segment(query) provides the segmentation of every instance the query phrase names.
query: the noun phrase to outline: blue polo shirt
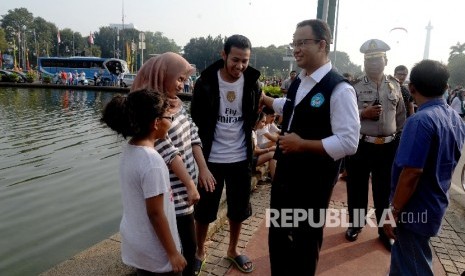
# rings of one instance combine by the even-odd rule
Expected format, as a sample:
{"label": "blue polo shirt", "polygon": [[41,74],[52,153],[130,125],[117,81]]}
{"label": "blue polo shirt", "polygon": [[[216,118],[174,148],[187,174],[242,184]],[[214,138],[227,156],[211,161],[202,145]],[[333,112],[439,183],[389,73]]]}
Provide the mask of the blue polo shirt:
{"label": "blue polo shirt", "polygon": [[448,191],[450,187],[452,174],[461,154],[461,150],[465,139],[465,125],[459,115],[447,104],[442,97],[429,101],[420,106],[417,112],[406,121],[392,169],[391,200],[392,200],[403,167],[423,168],[423,172],[419,180],[416,190],[400,215],[401,223],[408,229],[418,234],[431,237],[438,234],[449,200]]}

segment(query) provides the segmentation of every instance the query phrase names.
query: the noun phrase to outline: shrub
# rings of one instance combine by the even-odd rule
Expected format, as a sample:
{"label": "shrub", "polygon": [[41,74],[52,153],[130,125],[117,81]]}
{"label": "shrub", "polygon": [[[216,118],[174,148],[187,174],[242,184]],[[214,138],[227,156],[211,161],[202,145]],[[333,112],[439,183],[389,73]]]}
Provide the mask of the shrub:
{"label": "shrub", "polygon": [[12,73],[8,75],[8,80],[5,81],[17,83],[19,81],[19,77],[16,73]]}
{"label": "shrub", "polygon": [[32,83],[35,80],[36,76],[35,72],[31,70],[32,71],[28,71],[26,74],[26,79],[28,83]]}
{"label": "shrub", "polygon": [[45,77],[44,75],[42,79],[43,83],[44,83],[48,84],[52,82],[52,77],[48,75],[45,75]]}
{"label": "shrub", "polygon": [[279,86],[264,86],[262,90],[266,93],[265,94],[275,98],[280,97],[284,96],[283,95]]}

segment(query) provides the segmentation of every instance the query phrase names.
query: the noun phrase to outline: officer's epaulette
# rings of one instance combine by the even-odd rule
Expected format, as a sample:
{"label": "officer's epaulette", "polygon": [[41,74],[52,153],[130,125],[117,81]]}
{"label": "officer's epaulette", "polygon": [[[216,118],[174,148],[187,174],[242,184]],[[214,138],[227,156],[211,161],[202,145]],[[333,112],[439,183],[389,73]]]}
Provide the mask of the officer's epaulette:
{"label": "officer's epaulette", "polygon": [[400,81],[398,79],[391,75],[388,75],[386,79],[388,80],[392,80],[398,82],[396,83],[400,83]]}

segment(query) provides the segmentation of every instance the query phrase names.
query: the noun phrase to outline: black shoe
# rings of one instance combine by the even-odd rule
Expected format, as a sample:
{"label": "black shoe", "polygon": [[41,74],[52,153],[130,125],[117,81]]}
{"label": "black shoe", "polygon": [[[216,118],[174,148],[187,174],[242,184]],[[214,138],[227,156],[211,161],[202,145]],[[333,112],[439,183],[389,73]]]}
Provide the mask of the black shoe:
{"label": "black shoe", "polygon": [[357,240],[359,234],[362,230],[361,228],[357,228],[349,227],[346,231],[345,238],[349,241],[353,242],[353,241]]}
{"label": "black shoe", "polygon": [[388,238],[385,234],[380,234],[379,237],[380,240],[383,244],[385,248],[389,251],[391,251],[392,246],[394,243],[394,239],[392,239]]}

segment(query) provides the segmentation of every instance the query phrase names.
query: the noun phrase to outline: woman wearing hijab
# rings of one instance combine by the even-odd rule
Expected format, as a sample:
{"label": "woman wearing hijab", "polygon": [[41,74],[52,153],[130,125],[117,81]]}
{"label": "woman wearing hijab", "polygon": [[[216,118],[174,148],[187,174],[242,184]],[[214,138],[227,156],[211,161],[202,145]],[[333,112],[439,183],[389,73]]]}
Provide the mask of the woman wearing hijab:
{"label": "woman wearing hijab", "polygon": [[195,182],[197,175],[195,167],[196,161],[199,171],[198,181],[202,185],[209,185],[214,186],[215,180],[207,166],[201,148],[201,143],[198,133],[198,129],[189,116],[181,101],[177,96],[177,92],[183,92],[184,82],[195,70],[183,57],[176,53],[168,52],[158,56],[150,58],[139,71],[131,88],[131,92],[142,89],[146,89],[156,91],[166,95],[170,102],[170,110],[173,116],[171,126],[165,139],[160,139],[155,142],[155,148],[163,158],[169,169],[171,185],[175,207],[177,224],[184,256],[188,263],[182,275],[193,275],[196,248],[195,229],[193,213],[193,206],[200,198]]}

